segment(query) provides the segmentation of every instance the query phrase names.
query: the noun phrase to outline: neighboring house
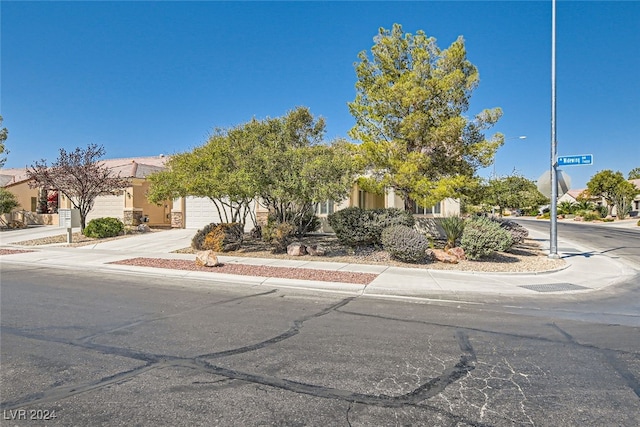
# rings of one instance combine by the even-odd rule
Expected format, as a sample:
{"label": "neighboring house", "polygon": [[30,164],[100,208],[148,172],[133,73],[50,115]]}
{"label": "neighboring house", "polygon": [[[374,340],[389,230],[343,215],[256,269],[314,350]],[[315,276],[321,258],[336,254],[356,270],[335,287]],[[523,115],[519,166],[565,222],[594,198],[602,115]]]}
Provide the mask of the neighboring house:
{"label": "neighboring house", "polygon": [[[640,194],[638,194],[634,199],[631,206],[631,211],[630,216],[635,217],[636,217],[640,216]],[[632,180],[628,180],[633,184],[640,190],[640,179],[636,179]]]}
{"label": "neighboring house", "polygon": [[47,191],[29,186],[30,180],[29,180],[25,169],[2,169],[0,172],[0,186],[3,187],[14,195],[20,205],[10,214],[6,215],[5,220],[17,220],[27,224],[58,225],[58,217],[57,213],[58,205],[57,192],[53,191]]}
{"label": "neighboring house", "polygon": [[[151,203],[146,199],[150,184],[146,178],[152,173],[163,170],[167,159],[164,155],[158,156],[101,160],[99,163],[108,167],[114,175],[130,179],[131,185],[112,195],[99,196],[95,199],[93,208],[87,216],[87,222],[93,219],[103,217],[114,217],[123,221],[125,225],[137,225],[144,222],[151,226],[164,226],[169,227],[171,223],[172,200],[168,200],[158,205]],[[60,208],[72,208],[71,202],[61,194],[60,201]]]}
{"label": "neighboring house", "polygon": [[[167,157],[161,156],[101,160],[99,163],[107,166],[114,175],[130,178],[131,182],[130,186],[111,195],[100,196],[95,199],[93,208],[87,216],[87,221],[101,217],[117,217],[127,225],[137,225],[144,221],[152,226],[171,226],[171,217],[172,201],[168,200],[158,205],[150,203],[146,198],[150,184],[145,178],[152,173],[163,170]],[[65,209],[73,208],[71,202],[63,195],[51,190],[45,192],[37,188],[30,188],[25,169],[7,169],[0,171],[0,184],[15,195],[21,205],[13,215],[13,219],[19,219],[29,224],[46,224],[57,225],[59,221],[56,208]],[[56,203],[42,201],[51,198],[54,193],[57,197]],[[50,208],[55,205],[55,212]]]}

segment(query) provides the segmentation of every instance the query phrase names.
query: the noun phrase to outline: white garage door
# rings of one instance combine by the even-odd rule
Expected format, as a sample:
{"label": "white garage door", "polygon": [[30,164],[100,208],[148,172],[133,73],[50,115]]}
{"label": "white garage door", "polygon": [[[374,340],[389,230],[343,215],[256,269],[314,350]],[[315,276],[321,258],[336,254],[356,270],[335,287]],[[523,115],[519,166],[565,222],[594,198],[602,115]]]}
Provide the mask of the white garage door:
{"label": "white garage door", "polygon": [[93,208],[87,216],[87,224],[91,219],[105,217],[114,217],[123,220],[123,212],[125,203],[124,200],[124,194],[118,195],[100,196],[95,199]]}
{"label": "white garage door", "polygon": [[[188,197],[185,200],[185,228],[200,229],[211,223],[221,223],[226,221],[218,216],[218,211],[212,201],[208,198]],[[253,224],[248,217],[245,226],[245,231],[249,231],[253,228]]]}

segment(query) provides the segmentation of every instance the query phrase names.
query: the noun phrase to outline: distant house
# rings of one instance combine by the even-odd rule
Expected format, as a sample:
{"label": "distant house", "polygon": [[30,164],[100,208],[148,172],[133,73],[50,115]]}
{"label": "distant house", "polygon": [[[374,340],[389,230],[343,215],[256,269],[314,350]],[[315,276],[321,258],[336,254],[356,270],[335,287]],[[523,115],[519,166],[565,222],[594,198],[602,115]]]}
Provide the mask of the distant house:
{"label": "distant house", "polygon": [[[640,194],[637,194],[632,203],[630,215],[634,217],[640,216]],[[635,179],[633,180],[629,180],[634,186],[640,190],[640,179]]]}
{"label": "distant house", "polygon": [[[150,184],[145,177],[156,171],[163,170],[167,158],[162,155],[152,157],[145,157],[102,160],[98,162],[108,167],[114,175],[123,177],[130,178],[130,186],[112,195],[99,196],[95,199],[93,208],[87,216],[87,221],[101,217],[117,217],[127,225],[136,225],[143,221],[154,226],[171,226],[171,217],[172,201],[168,200],[158,205],[148,203],[146,195]],[[54,189],[29,188],[30,183],[25,169],[5,169],[0,171],[0,184],[16,196],[21,206],[12,213],[12,219],[20,220],[28,224],[42,224],[55,225],[59,223],[58,208],[65,209],[72,208],[71,201]]]}

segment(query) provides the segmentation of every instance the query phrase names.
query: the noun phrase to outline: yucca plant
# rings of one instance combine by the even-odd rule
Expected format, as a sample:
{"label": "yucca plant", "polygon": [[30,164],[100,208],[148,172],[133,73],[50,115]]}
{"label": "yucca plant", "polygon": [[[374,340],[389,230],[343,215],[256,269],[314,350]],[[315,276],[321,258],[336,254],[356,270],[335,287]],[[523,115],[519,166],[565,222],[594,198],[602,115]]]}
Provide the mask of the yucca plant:
{"label": "yucca plant", "polygon": [[457,216],[452,216],[450,217],[446,217],[441,219],[440,224],[444,231],[447,242],[445,248],[448,249],[456,247],[456,243],[461,237],[464,231],[465,221],[461,217]]}

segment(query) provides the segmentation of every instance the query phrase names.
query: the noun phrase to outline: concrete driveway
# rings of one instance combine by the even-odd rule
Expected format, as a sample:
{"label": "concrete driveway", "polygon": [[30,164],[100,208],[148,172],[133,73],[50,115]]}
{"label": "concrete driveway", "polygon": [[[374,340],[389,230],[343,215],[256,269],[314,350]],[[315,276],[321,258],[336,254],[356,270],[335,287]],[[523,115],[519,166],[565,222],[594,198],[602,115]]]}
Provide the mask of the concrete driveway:
{"label": "concrete driveway", "polygon": [[[0,232],[0,244],[11,244],[22,241],[42,238],[60,235],[66,235],[67,230],[65,228],[57,226],[30,226],[24,229],[4,230]],[[81,228],[74,228],[73,232],[79,232]]]}

